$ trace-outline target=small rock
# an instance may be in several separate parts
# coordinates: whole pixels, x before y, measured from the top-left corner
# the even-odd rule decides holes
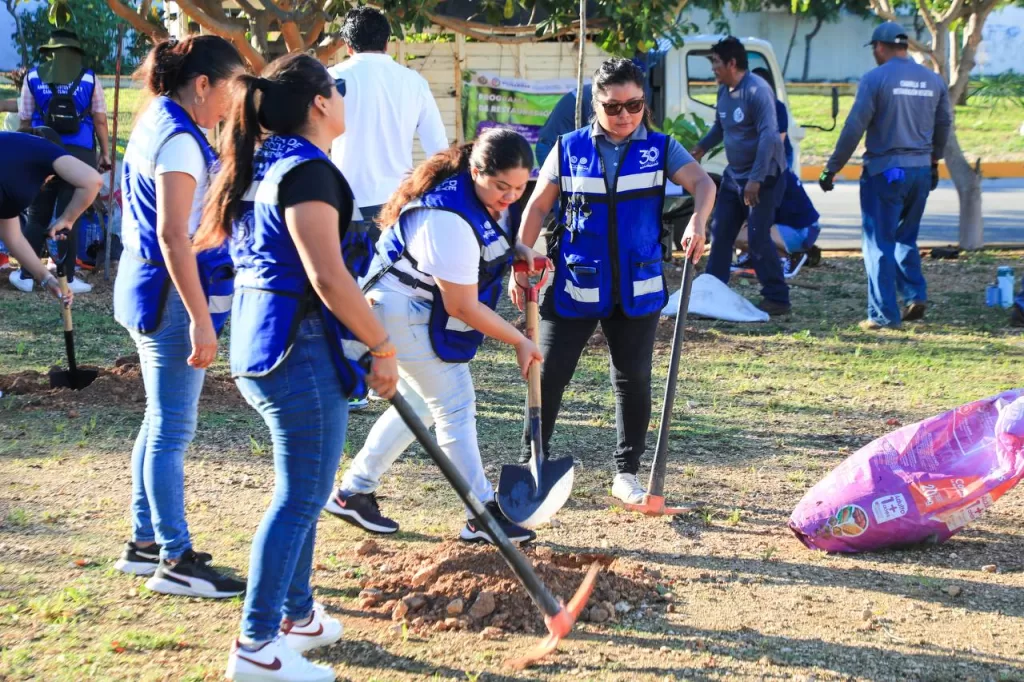
[[[382,608],[387,611],[393,611],[397,604],[397,600],[388,600],[382,604]]]
[[[442,632],[448,631],[449,627],[446,621],[438,621],[434,623],[433,628],[435,631]]]
[[[459,629],[462,626],[459,620],[455,618],[447,618],[442,621],[446,629],[451,630]]]
[[[364,540],[355,545],[355,551],[358,556],[369,556],[379,551],[378,544],[373,540]]]
[[[871,609],[867,608],[862,612],[862,619],[865,620],[869,620],[873,617],[873,613]]]
[[[138,589],[133,587],[129,589],[128,594],[131,597],[135,597],[139,595]]]
[[[615,609],[616,613],[623,614],[627,614],[633,610],[633,606],[625,601],[621,601],[615,604]]]
[[[997,573],[998,569],[997,565],[993,564],[988,564],[990,565],[985,565],[981,567],[981,571],[988,573]]]
[[[577,622],[590,622],[590,613],[589,608],[584,607],[577,618]]]
[[[389,627],[388,631],[397,636],[401,636],[403,628],[401,624],[397,624]]]
[[[374,588],[367,588],[360,591],[358,597],[364,600],[372,600],[376,603],[382,599],[383,594],[381,590]]]
[[[370,609],[374,607],[378,604],[377,600],[373,598],[363,598],[359,603],[359,609],[364,610]]]
[[[961,587],[957,586],[951,586],[944,589],[945,593],[951,597],[957,597],[961,595],[963,591]]]
[[[610,618],[609,613],[600,606],[592,606],[589,611],[589,621],[595,623],[604,623]]]
[[[600,545],[601,549],[607,549],[610,547],[610,543],[606,540],[601,540]]]
[[[706,643],[701,639],[697,639],[694,644],[696,649],[702,651],[706,649],[707,647]]]
[[[469,615],[477,619],[481,619],[486,617],[495,611],[496,607],[495,598],[493,593],[484,591],[480,593],[474,603],[469,610]]]
[[[662,653],[668,653],[672,650],[667,646],[663,646],[658,650]]]
[[[542,546],[536,548],[535,552],[535,556],[539,559],[546,560],[550,560],[554,554],[553,550],[550,547]]]
[[[491,626],[488,626],[481,631],[480,635],[481,639],[490,640],[496,640],[504,638],[505,633],[499,628]]]
[[[401,602],[407,606],[408,610],[413,611],[418,609],[426,603],[426,599],[422,595],[414,593],[406,596],[402,598]]]
[[[762,656],[759,660],[759,663],[763,666],[768,666],[772,664],[772,660],[769,656],[765,655],[766,656]]]
[[[555,528],[556,529],[561,527],[562,526],[562,522],[557,519],[551,519],[549,523],[551,528]]]
[[[415,587],[423,587],[428,586],[434,582],[438,576],[440,567],[436,565],[430,565],[420,569],[413,575],[412,584]]]
[[[378,568],[378,572],[382,574],[388,574],[393,572],[393,571],[389,563],[382,563]]]
[[[425,619],[422,617],[418,617],[413,619],[411,623],[411,627],[416,628],[422,627],[425,623]]]
[[[398,621],[403,620],[407,615],[410,609],[404,600],[398,603],[394,608],[392,615],[392,621]]]
[[[68,418],[73,419],[77,419],[80,415],[80,413],[76,410],[72,409],[67,412],[67,414]]]
[[[601,603],[601,607],[609,614],[609,617],[615,619],[616,611],[614,603],[610,601],[605,601]]]
[[[508,614],[499,612],[493,616],[490,622],[490,625],[497,628],[502,628],[505,624],[508,619]]]
[[[674,604],[670,603],[666,605],[666,612],[668,613],[672,613],[676,612],[676,607]]]
[[[465,607],[464,602],[461,598],[457,598],[447,603],[446,612],[449,616],[457,616],[463,613]]]

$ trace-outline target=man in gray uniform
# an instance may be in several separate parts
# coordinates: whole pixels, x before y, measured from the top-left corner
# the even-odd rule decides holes
[[[712,128],[691,153],[699,161],[706,152],[724,140],[728,165],[723,176],[714,213],[711,250],[706,271],[728,284],[735,240],[743,224],[747,222],[751,261],[762,287],[760,308],[771,315],[783,315],[790,312],[789,289],[785,281],[781,264],[771,237],[771,227],[785,190],[785,154],[776,116],[775,94],[765,81],[749,72],[747,54],[743,44],[735,37],[727,37],[712,47],[711,64],[720,85],[717,101],[717,118]]]
[[[909,40],[905,28],[894,22],[883,23],[874,30],[870,41],[878,67],[865,74],[858,87],[856,98],[834,151],[818,181],[825,192],[833,190],[833,177],[848,162],[866,129],[867,135],[860,189],[863,230],[863,254],[868,280],[868,318],[859,325],[866,330],[900,327],[901,321],[919,320],[924,317],[927,295],[917,243],[918,231],[928,195],[938,184],[938,162],[942,157],[953,123],[947,88],[940,76],[910,59],[907,52]],[[906,305],[901,314],[896,293],[901,295]]]

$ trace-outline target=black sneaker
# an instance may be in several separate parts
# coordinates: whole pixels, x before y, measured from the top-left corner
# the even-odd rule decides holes
[[[536,533],[530,530],[521,527],[508,520],[502,512],[496,502],[490,501],[484,505],[511,541],[517,543],[528,543],[536,538]],[[469,542],[484,542],[495,544],[485,527],[478,519],[471,519],[460,533],[460,539]]]
[[[143,547],[138,546],[134,541],[128,541],[122,554],[114,566],[118,570],[130,575],[145,576],[151,575],[157,570],[159,563],[159,555],[161,548],[159,544],[154,544]],[[212,562],[212,554],[201,552],[196,554],[197,561],[201,563],[208,563]]]
[[[172,564],[161,561],[155,573],[146,583],[146,587],[155,592],[172,595],[218,599],[228,598],[244,594],[246,586],[245,582],[220,574],[206,563],[192,550],[187,550],[176,563]]]
[[[355,526],[371,533],[380,534],[393,534],[399,530],[399,524],[381,514],[375,494],[346,493],[339,489],[332,496],[325,507],[325,511]]]
[[[911,302],[906,305],[902,314],[902,321],[915,321],[923,319],[925,317],[926,305],[924,302]]]

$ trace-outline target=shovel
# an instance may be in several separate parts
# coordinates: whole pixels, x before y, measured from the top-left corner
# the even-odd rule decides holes
[[[543,452],[541,430],[541,389],[540,368],[538,363],[531,363],[528,372],[527,418],[530,437],[531,455],[528,465],[503,465],[498,484],[496,499],[501,510],[512,522],[527,528],[534,528],[550,520],[564,506],[571,494],[574,480],[573,457],[547,459]],[[533,267],[544,271],[537,283],[530,285],[526,274],[527,286],[520,285],[526,294],[526,315],[527,333],[535,344],[539,341],[539,314],[538,295],[547,278],[549,262],[546,258],[536,260]],[[518,273],[528,273],[529,267],[526,262],[518,261],[513,264],[514,276]]]
[[[642,503],[636,504],[624,503],[616,500],[617,504],[626,510],[638,512],[651,516],[673,515],[690,512],[690,507],[676,508],[666,507],[664,496],[664,485],[668,453],[669,433],[676,389],[676,382],[685,331],[685,326],[695,267],[691,260],[687,258],[684,265],[684,270],[675,322],[668,374],[659,428],[659,433],[647,493]]]
[[[73,326],[70,306],[62,305],[65,345],[69,369],[65,371],[53,369],[49,372],[49,380],[51,388],[69,388],[75,390],[81,390],[90,385],[97,378],[98,370],[92,369],[79,369],[75,357]],[[66,295],[69,291],[65,268],[65,263],[68,256],[66,241],[58,244],[58,251],[63,251],[63,256],[56,260],[57,266],[57,277],[62,293]]]
[[[561,639],[568,635],[593,590],[600,564],[596,562],[592,564],[580,587],[567,606],[555,598],[533,569],[531,563],[516,548],[483,504],[475,495],[462,475],[444,454],[414,410],[400,394],[396,393],[390,401],[418,441],[438,467],[465,505],[469,507],[495,542],[504,559],[542,612],[549,634],[536,649],[524,657],[505,661],[507,666],[520,670],[532,665],[553,651]]]

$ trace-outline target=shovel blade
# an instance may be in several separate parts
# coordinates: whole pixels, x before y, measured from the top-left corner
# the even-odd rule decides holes
[[[565,504],[571,495],[574,479],[574,460],[570,457],[544,460],[538,469],[538,476],[536,480],[528,467],[517,465],[503,465],[498,485],[497,500],[502,513],[512,522],[529,529],[550,521]]]
[[[85,388],[91,384],[96,378],[98,374],[98,370],[88,369],[79,369],[74,372],[67,370],[51,370],[49,375],[50,388],[69,388],[73,390],[80,390]]]

